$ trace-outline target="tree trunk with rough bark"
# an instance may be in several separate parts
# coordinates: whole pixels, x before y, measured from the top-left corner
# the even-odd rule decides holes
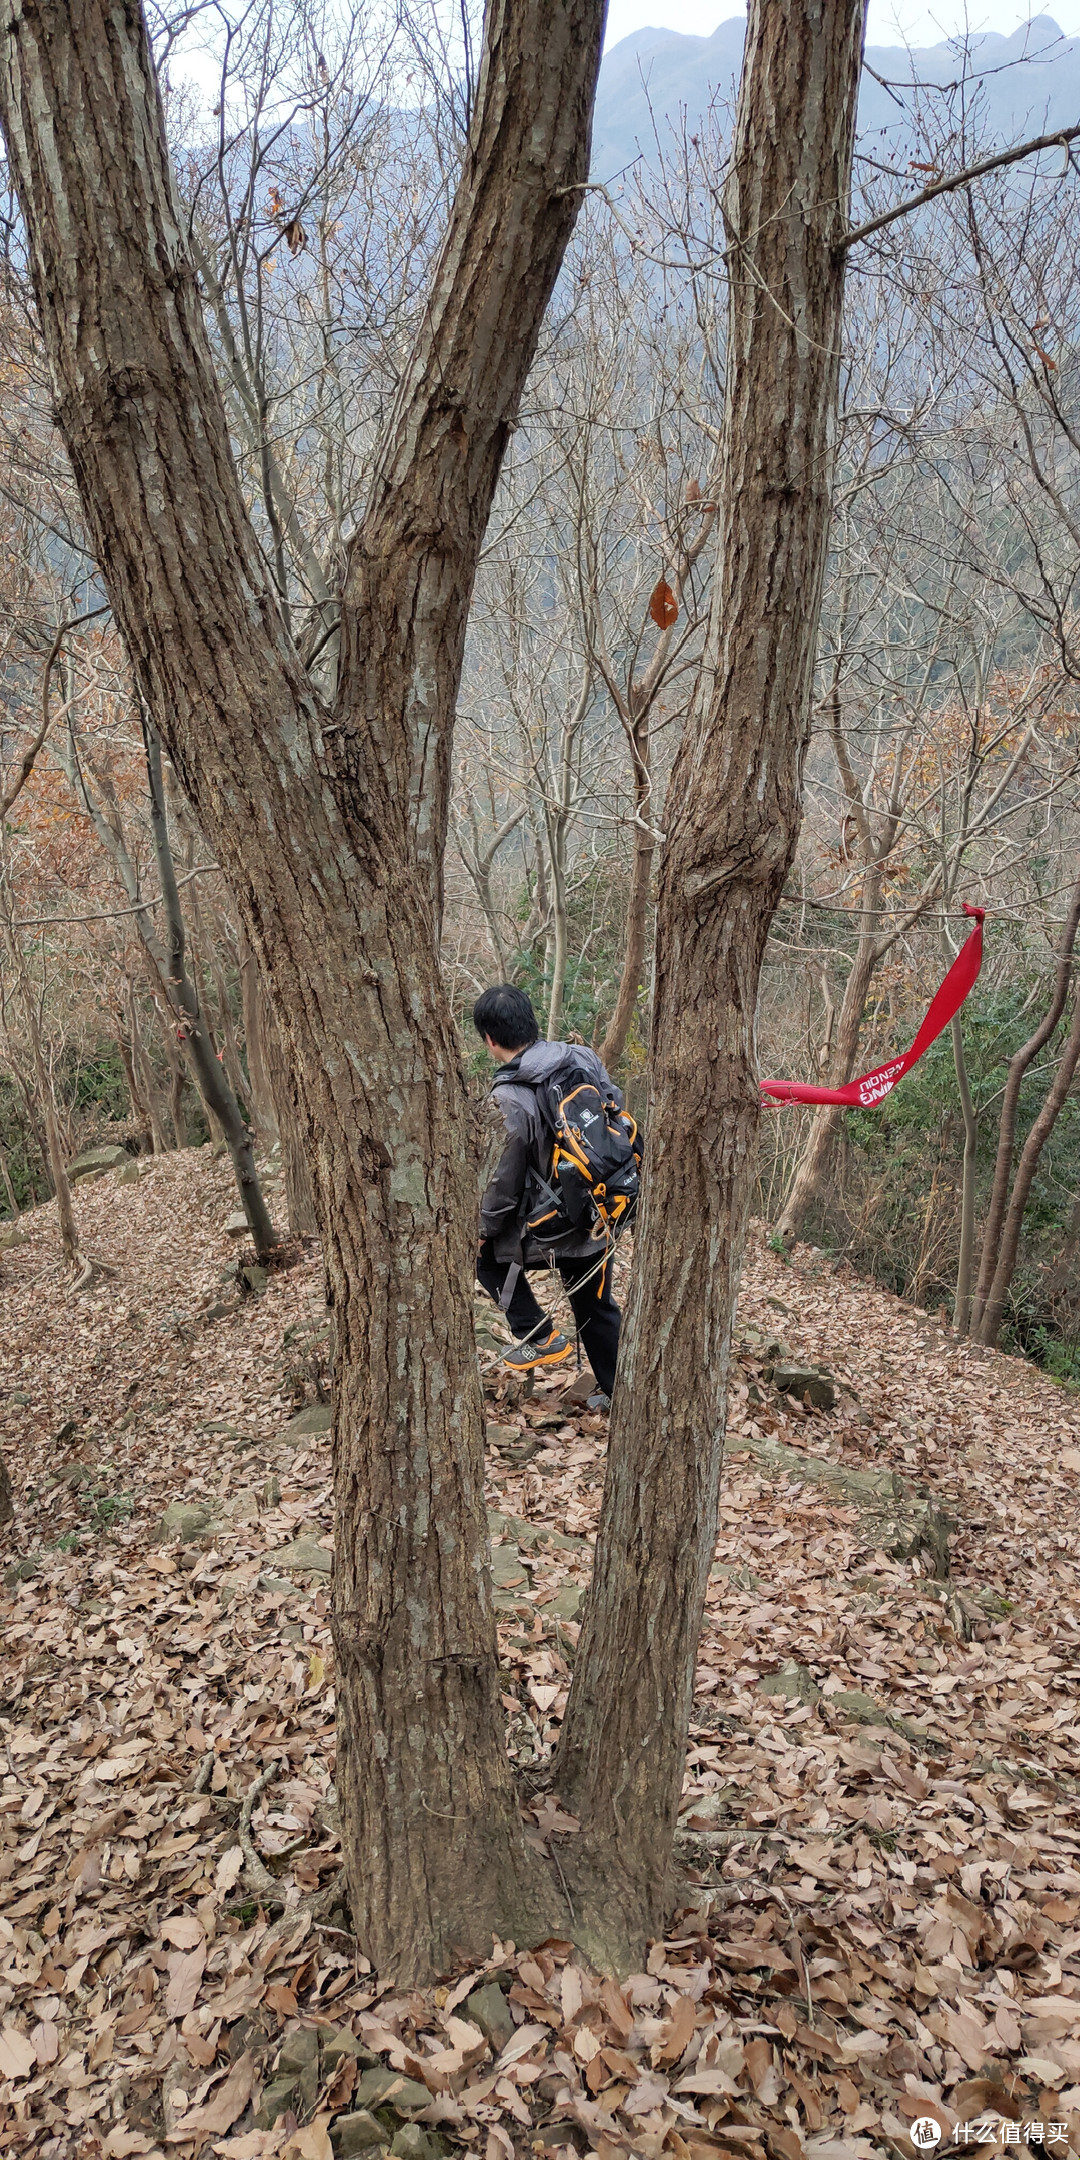
[[[153,1139],[149,1107],[136,1072],[133,1048],[125,1029],[122,1009],[115,1012],[116,1033],[115,1038],[123,1066],[128,1093],[130,1113],[139,1128],[138,1136],[140,1152],[153,1153]]]
[[[1017,1262],[1023,1220],[1038,1162],[1071,1090],[1080,1059],[1080,991],[1076,997],[1071,1027],[1048,1094],[1025,1140],[1017,1166],[1001,1236],[996,1265],[975,1332],[981,1344],[996,1346],[1005,1314],[1005,1306]]]
[[[665,812],[667,839],[659,880],[647,1177],[611,1430],[608,1471],[594,1573],[555,1778],[584,1825],[571,1861],[586,1886],[602,1885],[581,1932],[600,1961],[622,1960],[663,1918],[705,1592],[715,1546],[732,1313],[754,1175],[759,1103],[753,1038],[762,954],[797,838],[830,504],[843,284],[843,252],[863,23],[862,0],[751,0],[725,214],[731,279],[723,460],[717,497],[719,546],[709,636],[699,693],[677,756]]]
[[[600,1054],[607,1071],[613,1072],[623,1054],[635,1012],[645,965],[650,887],[656,844],[651,823],[655,813],[652,795],[651,744],[648,720],[642,725],[631,725],[629,732],[636,818],[630,892],[628,901],[625,950],[616,1003]]]
[[[981,1340],[983,1316],[999,1264],[1005,1223],[1010,1201],[1010,1188],[1021,1087],[1029,1068],[1054,1034],[1064,1011],[1073,971],[1073,953],[1080,922],[1080,876],[1072,892],[1058,950],[1053,988],[1047,1011],[1036,1029],[1010,1060],[1000,1116],[994,1175],[982,1239],[978,1280],[971,1316],[971,1331]]]
[[[70,1183],[68,1179],[54,1092],[41,1035],[38,997],[28,975],[24,954],[10,919],[6,924],[8,949],[12,962],[15,982],[29,1041],[43,1124],[47,1166],[56,1199],[64,1260],[70,1271],[77,1271],[82,1262]]]
[[[217,1120],[230,1155],[241,1203],[259,1258],[268,1257],[280,1243],[262,1192],[255,1166],[251,1134],[203,1019],[198,992],[186,965],[184,921],[169,839],[159,737],[144,719],[143,728],[156,865],[161,888],[168,937],[167,980],[184,1029],[184,1044],[208,1111]]]
[[[602,0],[489,0],[482,64],[457,196],[344,575],[339,693],[331,709],[302,667],[239,492],[194,273],[182,237],[145,26],[132,0],[0,0],[0,114],[24,220],[56,405],[92,541],[144,700],[228,880],[287,1042],[313,1174],[336,1331],[334,1612],[343,1842],[353,1917],[363,1949],[382,1973],[411,1981],[489,1952],[493,1930],[523,1942],[558,1925],[565,1908],[522,1834],[504,1741],[487,1548],[481,1410],[472,1323],[475,1193],[465,1071],[439,971],[439,922],[454,709],[475,568],[507,439],[584,184],[604,11]]]
[[[240,973],[243,1028],[252,1106],[258,1135],[262,1144],[270,1144],[280,1136],[277,1112],[268,1064],[266,999],[259,980],[255,955],[242,939],[240,955]]]
[[[961,1224],[954,1306],[954,1325],[959,1334],[966,1335],[970,1330],[975,1226],[975,1183],[977,1166],[978,1122],[967,1066],[960,1016],[955,1014],[950,1024],[954,1063],[964,1129],[961,1199]]]
[[[286,1205],[290,1232],[295,1239],[317,1237],[319,1226],[316,1212],[310,1164],[302,1136],[302,1117],[295,1084],[272,1010],[267,1005],[265,1037],[269,1072],[280,1144]]]
[[[787,1241],[798,1236],[811,1211],[821,1200],[843,1111],[840,1105],[819,1105],[815,1112],[805,1150],[789,1189],[776,1230]],[[863,931],[849,972],[837,1020],[829,1076],[823,1085],[844,1086],[854,1075],[861,1028],[873,975],[880,958],[877,939],[872,930]]]

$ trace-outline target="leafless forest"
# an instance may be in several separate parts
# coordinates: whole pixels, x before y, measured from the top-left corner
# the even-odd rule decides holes
[[[1075,1342],[1080,1166],[1069,1098],[1076,727],[1077,373],[1071,338],[1080,268],[1070,150],[1063,145],[878,230],[853,254],[848,280],[833,503],[802,832],[765,958],[759,1068],[841,1085],[909,1031],[961,935],[960,896],[989,907],[988,964],[963,1029],[874,1130],[845,1131],[840,1113],[769,1115],[761,1132],[756,1211],[772,1226],[846,1254],[906,1296],[977,1327],[997,1272],[1017,1155],[1062,1075],[1017,1203],[989,1329],[1069,1374]],[[532,369],[478,565],[455,732],[442,951],[448,991],[459,1017],[492,978],[527,986],[552,1038],[569,1031],[598,1046],[643,1108],[650,1023],[653,888],[668,772],[693,693],[710,603],[725,353],[725,244],[718,188],[733,116],[717,102],[705,136],[665,132],[618,186],[586,196]],[[237,1109],[257,1136],[275,1136],[272,1025],[242,924],[168,758],[153,757],[60,440],[15,218],[9,229],[3,328],[3,637],[7,822],[2,1138],[7,1215],[62,1185],[60,1163],[93,1142],[157,1152],[230,1133]],[[212,93],[192,26],[161,23],[166,112],[186,224],[245,499],[282,604],[328,697],[337,681],[339,568],[419,318],[460,158],[468,104],[459,46],[416,17],[391,37],[364,17],[260,9],[236,18]],[[911,181],[984,156],[977,70],[946,95],[910,101]],[[899,192],[868,149],[856,159],[855,222],[873,221]],[[177,992],[177,940],[187,945],[186,987]],[[215,1057],[233,1101],[208,1084]]]

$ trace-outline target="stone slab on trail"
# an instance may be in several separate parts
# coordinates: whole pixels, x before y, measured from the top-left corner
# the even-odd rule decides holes
[[[580,1550],[589,1543],[585,1538],[561,1532],[551,1526],[500,1513],[495,1510],[488,1510],[489,1531],[493,1537],[500,1536],[513,1541],[519,1547],[533,1547],[540,1543],[546,1543],[563,1550]]]
[[[835,1408],[837,1397],[836,1385],[831,1375],[820,1368],[779,1360],[774,1366],[766,1369],[766,1375],[781,1392],[794,1395],[797,1399],[816,1409],[830,1411]]]
[[[297,1438],[330,1432],[332,1428],[332,1408],[331,1404],[315,1403],[304,1408],[288,1421],[284,1429],[286,1437]]]
[[[892,1558],[903,1559],[924,1555],[938,1580],[947,1580],[949,1572],[948,1536],[955,1523],[934,1501],[891,1469],[859,1469],[756,1435],[738,1435],[730,1453],[749,1452],[761,1468],[774,1475],[783,1475],[827,1487],[841,1498],[858,1506],[874,1521],[875,1540]]]
[[[84,1179],[96,1179],[132,1160],[125,1147],[117,1145],[106,1145],[83,1152],[67,1166],[67,1177],[71,1183]]]
[[[318,1543],[314,1534],[298,1537],[295,1541],[267,1552],[263,1557],[265,1567],[302,1572],[309,1572],[330,1575],[332,1568],[332,1552]]]
[[[220,1507],[214,1502],[189,1502],[177,1500],[169,1504],[162,1515],[155,1534],[157,1542],[168,1542],[175,1539],[181,1542],[188,1542],[207,1535],[220,1517]]]
[[[821,1691],[807,1667],[791,1661],[777,1672],[765,1676],[756,1683],[761,1694],[776,1696],[784,1700],[816,1705],[821,1699]]]

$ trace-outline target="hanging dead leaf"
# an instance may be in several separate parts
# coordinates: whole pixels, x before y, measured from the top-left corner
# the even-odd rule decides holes
[[[296,255],[307,246],[307,235],[298,217],[293,217],[283,228],[285,239],[292,255]]]
[[[343,2055],[340,2060],[339,2068],[327,2091],[326,2097],[327,2105],[333,2113],[343,2110],[351,2096],[358,2077],[358,2064],[355,2056]]]
[[[1047,368],[1053,371],[1057,371],[1057,364],[1045,350],[1036,343],[1035,350],[1037,355]]]
[[[280,2017],[296,2017],[298,2007],[296,1995],[291,1988],[282,1984],[274,1984],[267,1987],[264,1999],[266,2005]]]
[[[671,588],[665,579],[661,578],[655,587],[650,598],[649,611],[651,618],[658,627],[665,630],[673,625],[678,617],[679,609]]]
[[[422,2059],[421,2068],[424,2080],[434,2092],[443,2089],[444,2083],[482,2059],[487,2052],[487,2042],[482,2032],[470,2022],[451,2016],[446,2019],[446,2030],[450,2045]]]
[[[692,477],[687,483],[685,500],[689,503],[700,501],[702,492],[698,480]]]

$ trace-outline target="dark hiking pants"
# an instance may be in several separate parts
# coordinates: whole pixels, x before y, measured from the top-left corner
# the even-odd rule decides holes
[[[614,1385],[621,1321],[621,1315],[612,1293],[612,1264],[610,1255],[602,1268],[598,1268],[599,1255],[579,1258],[559,1257],[556,1263],[570,1302],[585,1356],[601,1390],[610,1396]],[[524,1270],[518,1276],[506,1315],[515,1338],[542,1342],[547,1332],[546,1317],[532,1290]],[[494,1300],[499,1302],[510,1264],[495,1259],[492,1239],[482,1241],[477,1260],[477,1280]]]

